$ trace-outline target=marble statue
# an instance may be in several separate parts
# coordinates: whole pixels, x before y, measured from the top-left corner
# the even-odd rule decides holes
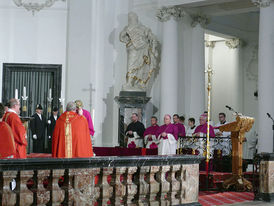
[[[128,15],[128,25],[121,31],[120,36],[120,41],[126,44],[127,54],[127,67],[126,82],[123,86],[123,91],[145,91],[148,85],[149,80],[150,80],[155,72],[158,68],[159,60],[159,56],[158,49],[159,44],[155,36],[150,29],[139,23],[137,14],[131,11]]]

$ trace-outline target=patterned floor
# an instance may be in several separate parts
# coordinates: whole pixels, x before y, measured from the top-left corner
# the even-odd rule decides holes
[[[224,192],[206,191],[203,191],[199,192],[199,203],[203,206],[213,206],[231,204],[252,201],[254,198],[254,194],[251,192]]]

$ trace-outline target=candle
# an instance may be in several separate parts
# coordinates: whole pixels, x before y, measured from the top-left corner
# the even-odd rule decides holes
[[[15,89],[15,99],[18,99],[18,89]]]
[[[52,91],[50,87],[49,92],[48,96],[50,100],[52,97]]]
[[[26,97],[26,87],[24,85],[23,92],[23,97]]]

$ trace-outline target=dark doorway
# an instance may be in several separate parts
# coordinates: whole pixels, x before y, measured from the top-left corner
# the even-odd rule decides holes
[[[52,106],[57,106],[59,109],[59,99],[61,95],[61,83],[62,65],[46,64],[31,64],[9,63],[3,63],[3,77],[2,98],[2,102],[5,103],[10,99],[15,97],[15,89],[18,89],[18,97],[22,103],[23,89],[25,85],[28,98],[27,101],[27,112],[23,115],[30,116],[35,113],[35,109],[37,104],[42,104],[45,117],[48,117],[48,99],[47,101],[48,94],[50,87],[52,90]],[[28,138],[29,142],[28,153],[31,152],[32,144],[32,138]]]

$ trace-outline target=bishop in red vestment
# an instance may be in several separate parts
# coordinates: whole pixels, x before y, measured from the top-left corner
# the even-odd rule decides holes
[[[5,110],[4,111],[4,107],[0,102],[0,143],[1,141],[0,148],[0,158],[11,158],[15,157],[16,152],[14,139],[12,131],[10,127],[7,123],[2,121],[2,118],[4,114]]]
[[[22,123],[18,115],[20,112],[20,104],[19,100],[15,99],[11,99],[9,103],[10,103],[10,107],[3,117],[3,121],[7,123],[11,128],[14,138],[14,139],[16,150],[15,158],[26,158],[26,151],[27,143],[26,136],[26,132],[25,128]]]
[[[92,145],[91,141],[89,128],[88,123],[85,117],[76,113],[76,104],[73,102],[69,102],[67,106],[66,112],[63,113],[56,122],[56,125],[53,133],[52,146],[52,157],[65,158],[77,158],[75,157],[85,158],[92,157],[93,155]]]

